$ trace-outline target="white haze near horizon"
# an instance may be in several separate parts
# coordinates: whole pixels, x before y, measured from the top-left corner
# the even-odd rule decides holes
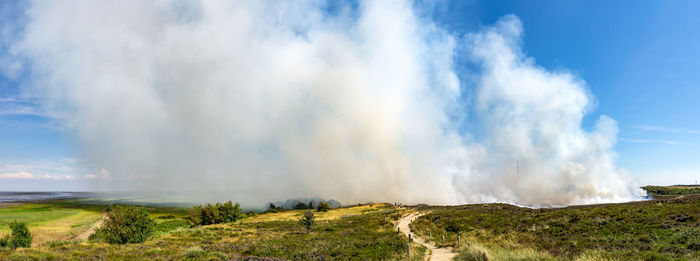
[[[356,9],[342,8],[333,14],[326,13],[320,1],[119,1],[36,1],[29,5],[23,35],[11,43],[11,58],[23,62],[32,80],[25,90],[43,98],[46,110],[75,137],[85,161],[93,168],[109,170],[110,180],[95,181],[114,189],[192,191],[191,198],[232,199],[255,204],[292,197],[317,195],[346,202],[382,201],[412,203],[451,204],[486,202],[506,202],[534,206],[562,205],[630,201],[645,194],[625,172],[615,166],[616,121],[603,115],[591,131],[581,128],[581,120],[594,104],[585,82],[572,73],[546,70],[521,51],[523,28],[517,16],[505,16],[494,25],[464,36],[452,34],[421,15],[420,7],[404,1],[363,1]],[[480,67],[470,80],[458,78],[454,58],[464,57]],[[464,123],[481,132],[478,138],[459,129]],[[468,110],[475,115],[467,120]]]

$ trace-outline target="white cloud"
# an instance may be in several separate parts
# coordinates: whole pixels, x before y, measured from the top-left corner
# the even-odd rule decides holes
[[[110,174],[107,170],[103,169],[102,169],[96,174],[89,174],[85,175],[85,178],[90,179],[108,179],[110,178]]]
[[[20,172],[0,173],[0,179],[13,179],[36,180],[42,180],[40,179],[49,180],[73,180],[74,178],[73,176],[69,175],[50,175],[46,174],[42,175],[37,175],[27,172],[22,171]]]
[[[0,179],[38,179],[39,177],[27,172],[18,172],[14,173],[0,173]]]

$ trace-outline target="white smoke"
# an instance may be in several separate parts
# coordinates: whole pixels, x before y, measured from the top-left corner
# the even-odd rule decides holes
[[[592,105],[583,81],[570,74],[548,72],[523,55],[519,48],[522,26],[515,16],[504,17],[497,25],[461,39],[418,14],[411,3],[399,1],[368,1],[328,13],[323,2],[211,1],[120,1],[34,2],[28,10],[23,38],[12,45],[11,53],[29,65],[33,91],[45,97],[48,107],[78,140],[85,160],[97,169],[109,170],[113,189],[192,191],[193,197],[229,197],[254,204],[287,197],[319,195],[344,202],[383,201],[450,203],[501,201],[532,205],[558,205],[629,200],[642,193],[624,172],[615,168],[613,148],[617,130],[615,121],[603,115],[593,133],[581,129],[581,119]],[[483,68],[477,75],[476,97],[461,97],[462,89],[472,87],[457,77],[452,60],[458,55],[468,55]],[[474,111],[478,117],[469,121],[487,134],[477,140],[458,130],[467,111]],[[456,52],[457,46],[467,46],[467,54]],[[515,170],[516,160],[520,162],[520,173]]]

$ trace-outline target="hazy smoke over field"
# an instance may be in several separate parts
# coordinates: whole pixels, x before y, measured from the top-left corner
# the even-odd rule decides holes
[[[581,128],[581,120],[593,104],[582,79],[565,72],[553,72],[538,66],[520,50],[522,25],[516,16],[503,17],[496,25],[468,35],[453,35],[421,15],[414,4],[396,1],[366,1],[355,7],[326,8],[323,2],[213,1],[38,1],[29,7],[23,36],[12,45],[13,59],[22,59],[32,78],[31,90],[47,99],[47,107],[78,140],[84,159],[94,168],[109,170],[113,189],[177,190],[192,191],[196,197],[227,197],[255,203],[292,197],[318,195],[343,202],[378,201],[417,203],[455,203],[503,201],[532,205],[558,205],[629,200],[642,193],[624,172],[615,167],[613,150],[617,131],[616,121],[603,116],[591,132]],[[466,57],[479,67],[469,80],[458,78],[454,57]]]

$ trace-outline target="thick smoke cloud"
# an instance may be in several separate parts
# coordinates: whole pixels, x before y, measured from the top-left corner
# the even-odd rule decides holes
[[[318,195],[346,202],[391,201],[452,204],[491,201],[503,201],[529,205],[558,205],[629,200],[642,193],[624,172],[615,168],[613,147],[617,130],[615,121],[603,115],[592,132],[581,129],[581,120],[592,104],[584,82],[569,73],[551,72],[537,65],[520,50],[522,27],[516,16],[504,17],[494,26],[464,37],[455,36],[420,15],[411,3],[395,1],[366,1],[356,7],[340,7],[329,13],[322,2],[211,1],[72,1],[68,2],[36,2],[29,7],[23,37],[12,45],[11,56],[23,60],[32,78],[31,91],[45,97],[46,107],[77,138],[85,160],[95,168],[109,170],[112,189],[185,191],[198,200],[230,197],[252,204],[289,197]],[[474,82],[458,79],[453,62],[456,56],[467,56],[481,67]],[[469,110],[478,116],[465,122],[486,133],[478,138],[459,130]],[[475,97],[464,97],[461,93],[474,93]]]

